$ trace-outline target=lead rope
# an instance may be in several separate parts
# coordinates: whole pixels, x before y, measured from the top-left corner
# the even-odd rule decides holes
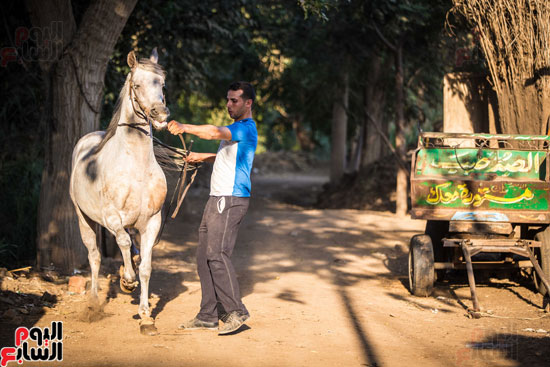
[[[187,173],[187,169],[189,164],[186,158],[182,172],[183,176],[181,185],[179,187],[179,191],[177,204],[176,208],[172,214],[171,218],[174,219],[179,211],[181,205],[192,183],[193,183],[198,170],[196,168],[192,175],[190,181],[183,190],[183,186],[186,180]],[[188,151],[186,148],[186,144],[181,134],[178,134],[183,146],[185,151],[190,152],[192,147],[193,142],[192,140]]]
[[[183,190],[186,179],[189,164],[186,158],[189,154],[193,144],[193,139],[191,142],[189,150],[187,150],[185,141],[183,138],[182,134],[178,134],[179,137],[184,149],[184,154],[181,153],[161,142],[157,138],[155,141],[175,152],[181,155],[186,159],[180,173],[169,204],[165,211],[164,215],[162,217],[162,224],[155,241],[155,245],[159,242],[171,208],[177,193],[178,192],[177,206],[171,216],[172,220],[176,217],[179,211],[181,205],[186,195],[196,176],[199,167],[195,165],[195,170],[191,177],[190,181]]]

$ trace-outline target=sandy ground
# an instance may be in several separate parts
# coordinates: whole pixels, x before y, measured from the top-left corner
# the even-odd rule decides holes
[[[29,278],[2,279],[3,303],[18,292],[42,308],[19,315],[24,325],[49,326],[52,321],[64,321],[63,362],[27,363],[38,366],[364,366],[550,366],[550,317],[541,311],[542,298],[528,281],[498,277],[481,278],[478,290],[482,308],[493,316],[476,320],[468,318],[466,309],[471,306],[469,289],[465,277],[459,274],[442,283],[437,283],[435,293],[429,298],[416,298],[407,289],[407,261],[408,241],[412,235],[423,231],[424,223],[388,213],[348,210],[314,210],[310,206],[326,177],[318,175],[274,175],[255,177],[250,211],[242,225],[233,259],[238,274],[244,301],[252,317],[235,335],[221,336],[211,331],[183,331],[176,328],[180,323],[195,316],[200,302],[200,290],[194,258],[198,235],[197,230],[207,191],[195,189],[176,220],[168,223],[160,243],[155,249],[151,286],[151,303],[159,335],[150,337],[140,335],[137,316],[138,292],[130,295],[119,292],[116,274],[101,279],[105,316],[93,323],[82,321],[87,295],[67,293],[67,284],[56,285]],[[0,328],[2,346],[13,346],[14,325],[3,316]],[[57,295],[51,303],[40,303],[39,295],[45,291]]]

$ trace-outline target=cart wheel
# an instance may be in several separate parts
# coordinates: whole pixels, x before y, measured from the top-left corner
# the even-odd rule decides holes
[[[535,235],[535,240],[539,241],[541,242],[540,253],[540,265],[546,278],[550,280],[550,226],[544,230],[540,232]],[[547,292],[546,288],[542,281],[538,281],[538,291],[544,296]],[[537,276],[535,271],[535,277]]]
[[[409,274],[409,284],[411,293],[416,296],[429,297],[432,292],[435,279],[433,246],[430,236],[423,234],[413,236],[410,241],[408,270]]]
[[[448,235],[449,231],[449,221],[440,221],[428,220],[426,224],[425,230],[425,234],[430,236],[434,255],[434,262],[446,262],[450,261],[451,257],[451,253],[449,248],[444,248],[442,241],[444,237]],[[435,280],[441,281],[445,278],[446,270],[444,269],[439,269],[435,271]]]

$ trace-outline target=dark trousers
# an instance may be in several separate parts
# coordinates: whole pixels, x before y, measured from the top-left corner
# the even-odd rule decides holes
[[[240,314],[249,314],[242,302],[238,283],[234,268],[230,259],[234,248],[240,224],[249,207],[249,198],[245,198],[230,196],[215,197],[211,196],[207,202],[199,229],[199,242],[197,252],[197,265],[201,286],[202,295],[201,306],[197,318],[203,321],[212,322],[218,322],[218,314],[217,307],[219,302],[226,312],[236,311]]]

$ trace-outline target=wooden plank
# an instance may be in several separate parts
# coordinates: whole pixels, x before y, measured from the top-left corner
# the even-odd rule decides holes
[[[449,221],[468,221],[491,222],[527,223],[532,224],[550,224],[550,216],[548,212],[542,211],[517,211],[513,210],[483,211],[470,211],[461,209],[447,208],[439,208],[413,208],[411,211],[411,217],[415,219]]]

